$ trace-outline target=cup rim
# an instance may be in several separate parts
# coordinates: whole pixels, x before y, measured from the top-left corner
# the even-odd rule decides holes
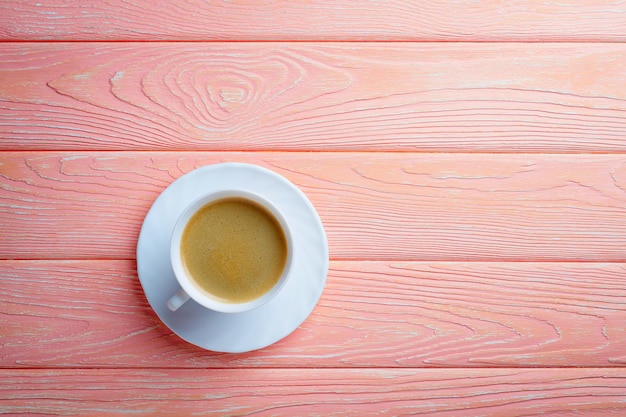
[[[200,196],[187,205],[178,217],[170,237],[170,259],[172,268],[177,281],[184,291],[196,302],[204,307],[214,311],[225,313],[240,313],[257,308],[271,300],[283,289],[291,274],[294,255],[293,251],[294,247],[290,227],[281,211],[273,204],[261,195],[246,190],[234,189],[216,191]],[[282,274],[276,284],[268,291],[255,299],[241,303],[231,303],[218,300],[199,289],[192,283],[182,264],[180,253],[180,242],[186,226],[195,213],[207,204],[224,199],[237,197],[249,200],[262,206],[274,216],[281,226],[287,242],[287,256]]]

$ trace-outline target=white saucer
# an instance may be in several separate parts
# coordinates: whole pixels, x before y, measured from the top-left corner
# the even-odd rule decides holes
[[[149,303],[164,324],[184,340],[206,349],[221,352],[243,352],[259,349],[274,343],[293,332],[312,312],[322,293],[328,270],[329,261],[327,239],[319,216],[307,198],[296,186],[280,175],[259,166],[240,163],[223,163],[202,167],[180,177],[160,194],[146,216],[139,236],[137,248],[137,268],[140,281]],[[293,234],[294,246],[293,276],[280,293],[267,303],[254,310],[242,313],[220,313],[209,310],[190,300],[174,313],[165,305],[168,300],[179,288],[170,263],[169,249],[170,237],[177,218],[186,206],[203,194],[229,188],[235,188],[255,192],[273,203],[282,211]]]

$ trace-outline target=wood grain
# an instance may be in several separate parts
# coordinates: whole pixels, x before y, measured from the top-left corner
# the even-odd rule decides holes
[[[536,263],[445,263],[332,261],[325,290],[312,315],[291,335],[268,348],[244,354],[220,354],[203,350],[181,340],[160,322],[146,301],[136,274],[134,261],[4,261],[0,262],[0,367],[167,368],[386,367],[626,367],[626,264]]]
[[[476,416],[596,416],[619,415],[626,412],[626,378],[621,370],[604,369],[512,370],[435,370],[343,369],[321,370],[316,369],[236,370],[10,370],[0,371],[0,401],[5,412],[34,415],[84,415],[88,414],[125,415],[136,413],[143,415],[233,415],[361,416],[366,415],[387,416],[410,415],[451,416],[467,415]]]
[[[134,258],[137,238],[144,216],[160,192],[181,175],[198,167],[223,161],[237,161],[259,164],[287,177],[307,194],[319,212],[327,232],[332,259],[482,261],[626,261],[626,157],[622,155],[506,155],[469,154],[465,155],[405,153],[299,153],[101,152],[5,152],[0,155],[2,186],[0,197],[0,222],[4,225],[0,240],[0,257],[4,259],[97,258]]]
[[[193,415],[400,416],[626,416],[626,2],[583,0],[389,1],[115,0],[0,1],[0,415]],[[327,231],[332,259],[326,289],[311,316],[288,337],[265,349],[241,354],[217,354],[185,343],[159,321],[145,298],[136,273],[135,247],[142,220],[161,190],[194,168],[223,161],[255,162],[287,177],[306,193],[320,213]]]
[[[556,2],[524,0],[516,1],[484,1],[426,2],[393,0],[382,2],[364,0],[332,2],[317,0],[302,2],[284,2],[276,0],[201,1],[195,0],[172,2],[166,0],[126,2],[122,0],[67,2],[56,0],[41,2],[33,0],[15,0],[0,3],[0,39],[15,40],[301,40],[338,40],[481,41],[626,41],[626,6],[622,1],[600,2],[589,0],[569,0]]]
[[[0,150],[268,150],[492,152],[591,153],[626,152],[626,44],[553,44],[307,43],[0,43]]]

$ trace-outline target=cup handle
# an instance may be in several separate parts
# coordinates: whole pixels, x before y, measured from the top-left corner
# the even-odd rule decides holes
[[[175,311],[182,306],[185,302],[189,300],[190,296],[181,288],[180,290],[169,299],[167,303],[167,307],[172,311]]]

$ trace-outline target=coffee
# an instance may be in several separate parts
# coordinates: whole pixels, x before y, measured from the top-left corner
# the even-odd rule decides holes
[[[268,210],[257,203],[241,197],[228,197],[207,204],[199,209],[189,220],[182,234],[180,252],[183,266],[197,288],[208,296],[227,303],[243,303],[256,299],[270,290],[277,282],[281,276],[287,260],[287,240],[279,222]]]

